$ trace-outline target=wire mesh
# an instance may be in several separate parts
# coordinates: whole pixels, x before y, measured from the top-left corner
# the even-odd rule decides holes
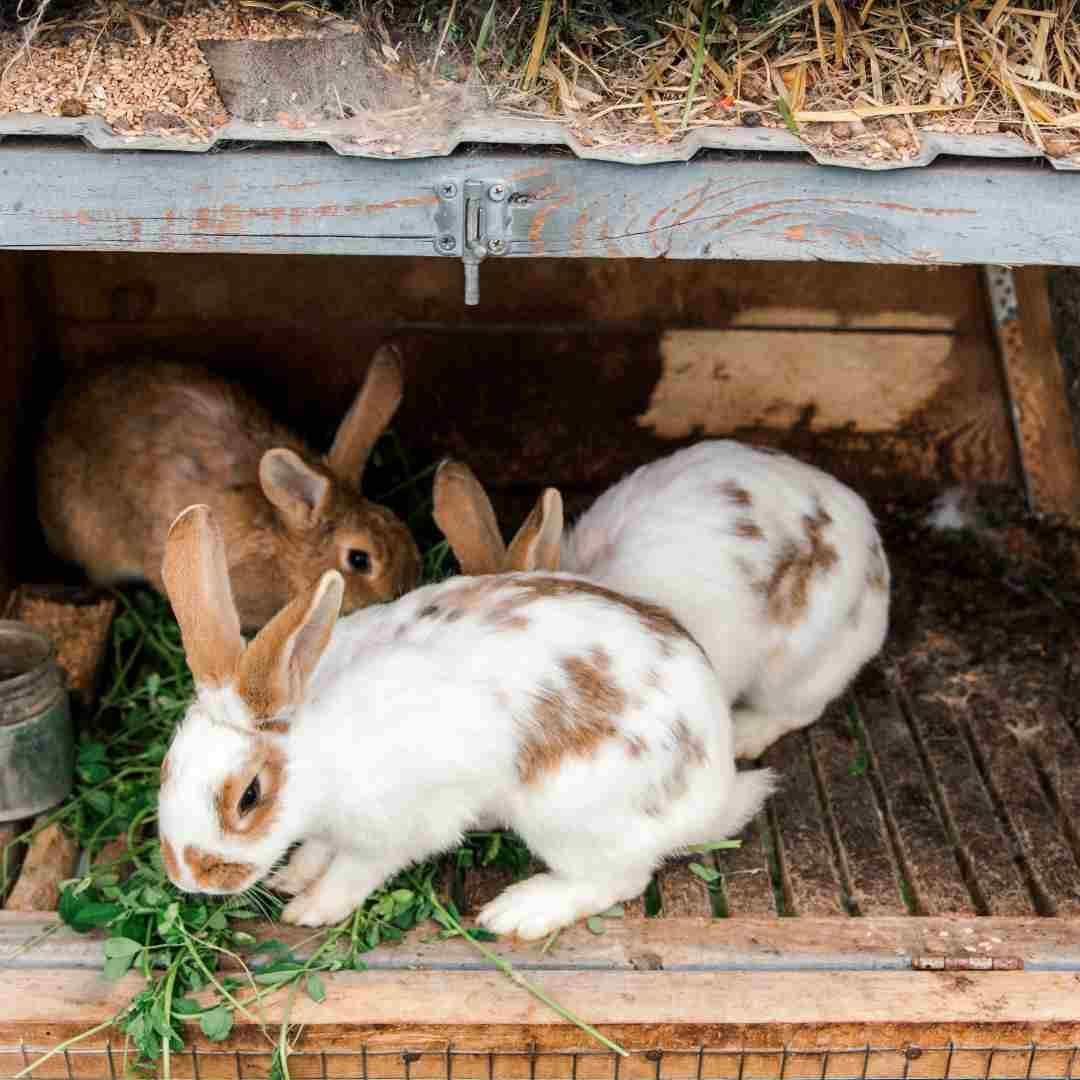
[[[965,1046],[950,1042],[939,1045],[919,1045],[797,1048],[793,1047],[657,1049],[634,1051],[625,1059],[606,1051],[585,1048],[572,1050],[427,1048],[414,1050],[361,1047],[296,1048],[288,1057],[289,1073],[294,1080],[811,1080],[1074,1080],[1080,1045],[1017,1045]],[[0,1046],[0,1080],[21,1073],[33,1080],[123,1080],[131,1064],[122,1047],[108,1043],[92,1047],[69,1047],[34,1065],[51,1048],[33,1045]],[[273,1048],[255,1049],[193,1048],[172,1056],[170,1073],[173,1080],[259,1080],[273,1075]]]

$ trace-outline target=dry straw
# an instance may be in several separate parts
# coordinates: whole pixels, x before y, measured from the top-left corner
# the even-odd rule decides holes
[[[789,126],[807,141],[864,156],[902,158],[916,153],[920,127],[962,133],[1017,132],[1054,155],[1080,150],[1080,0],[936,0],[680,0],[643,0],[638,5],[599,0],[456,0],[451,4],[402,0],[333,0],[333,12],[299,0],[281,4],[266,0],[52,0],[65,14],[36,22],[32,45],[26,24],[0,39],[0,110],[56,112],[62,92],[48,70],[64,66],[66,52],[78,50],[75,79],[58,80],[91,110],[136,129],[147,97],[124,109],[108,79],[126,63],[137,65],[141,53],[186,44],[172,67],[205,114],[217,106],[208,71],[191,48],[195,37],[298,36],[350,19],[387,42],[386,66],[406,80],[472,80],[486,90],[492,106],[509,114],[565,122],[587,144],[618,145],[667,142],[704,127],[743,125]],[[111,111],[82,92],[102,85]],[[184,114],[175,94],[173,104],[155,110]],[[34,99],[34,78],[45,90]]]

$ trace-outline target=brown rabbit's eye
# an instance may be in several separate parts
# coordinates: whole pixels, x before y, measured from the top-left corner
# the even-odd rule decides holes
[[[260,792],[259,777],[255,777],[245,790],[238,805],[238,812],[240,816],[244,816],[252,810],[259,800]]]
[[[351,549],[348,553],[347,559],[349,567],[356,572],[365,573],[369,572],[371,568],[371,561],[369,553],[365,551],[355,549]]]

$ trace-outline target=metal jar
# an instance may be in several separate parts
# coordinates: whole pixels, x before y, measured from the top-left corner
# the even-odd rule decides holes
[[[74,733],[64,678],[50,639],[29,626],[16,621],[0,620],[0,822],[29,818],[62,802],[72,791],[75,756]]]

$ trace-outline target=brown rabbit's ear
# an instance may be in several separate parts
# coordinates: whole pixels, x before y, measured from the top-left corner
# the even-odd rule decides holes
[[[178,621],[189,666],[197,683],[218,688],[234,678],[244,649],[239,620],[231,590],[223,538],[208,506],[197,504],[183,510],[172,523],[166,540],[162,571],[166,591]]]
[[[438,467],[433,484],[434,520],[449,543],[464,573],[471,576],[501,573],[506,556],[506,549],[489,499],[471,470],[464,463],[446,459]]]
[[[286,448],[275,448],[264,453],[259,466],[259,479],[264,494],[291,524],[299,528],[309,528],[320,518],[330,491],[330,480],[309,465],[295,452]]]
[[[511,543],[506,562],[506,569],[513,571],[527,571],[542,570],[552,572],[559,571],[563,517],[561,495],[557,489],[549,488],[544,491]]]
[[[325,571],[316,584],[300,593],[257,634],[240,661],[236,689],[251,711],[256,725],[280,732],[287,730],[288,722],[280,714],[302,701],[307,682],[330,640],[333,628],[340,611],[344,590],[344,579],[337,570]]]
[[[375,352],[364,383],[338,429],[333,444],[326,457],[326,463],[336,478],[349,485],[359,487],[365,467],[374,444],[391,421],[400,404],[402,396],[401,352],[395,345],[383,345]]]

